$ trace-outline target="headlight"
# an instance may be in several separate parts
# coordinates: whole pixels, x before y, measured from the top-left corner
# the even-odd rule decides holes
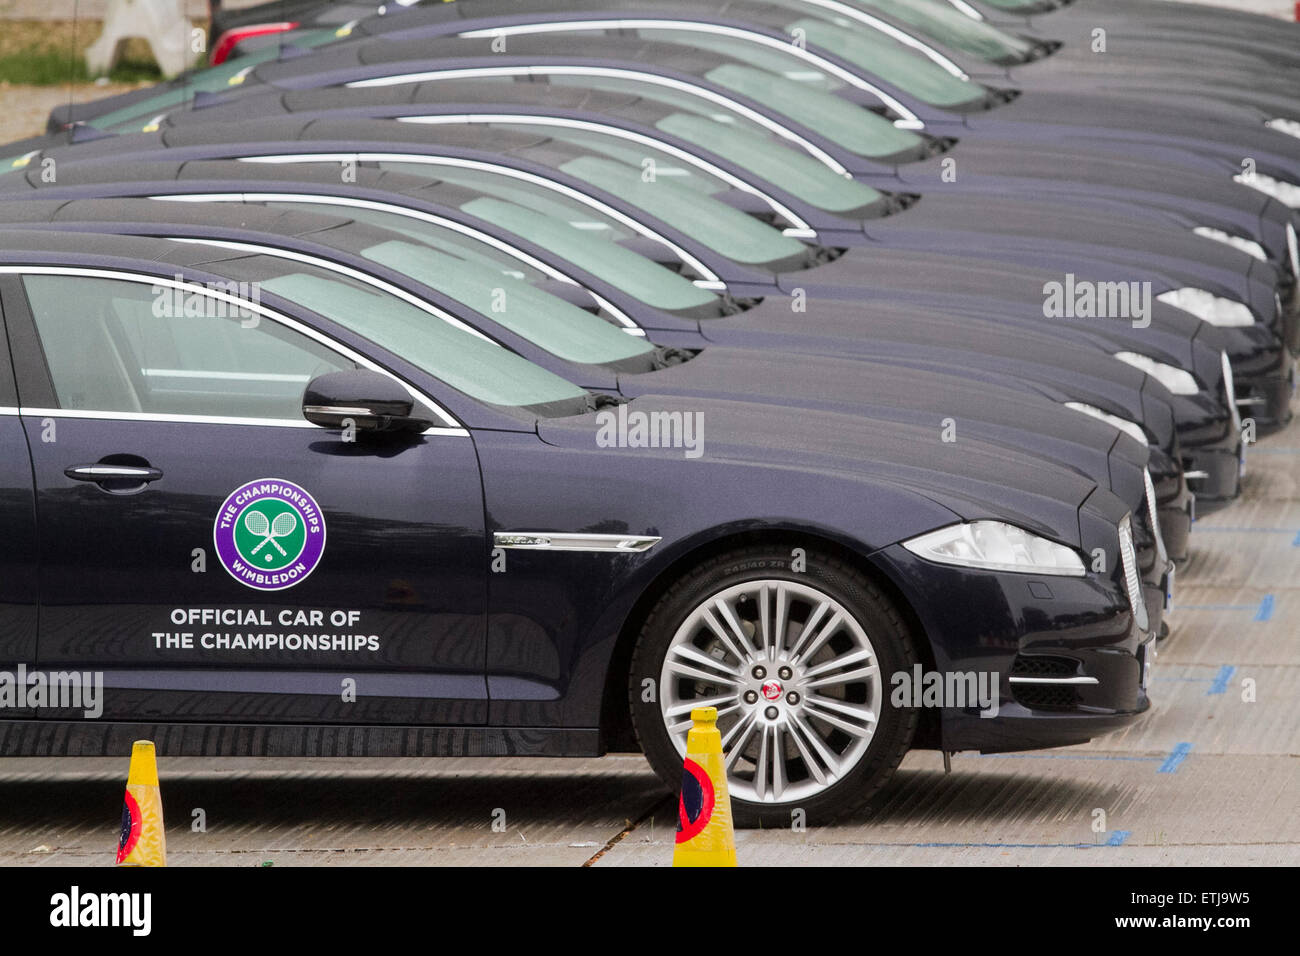
[[[1185,370],[1165,363],[1160,362],[1138,353],[1123,351],[1114,353],[1114,357],[1149,374],[1176,395],[1197,395],[1201,390],[1193,376]]]
[[[1083,576],[1086,572],[1081,558],[1075,550],[1033,534],[1013,525],[991,520],[978,521],[952,525],[903,542],[904,547],[920,557],[937,563],[991,570],[1064,576]]]
[[[1300,138],[1300,122],[1283,118],[1278,118],[1267,121],[1265,124],[1267,128],[1275,130],[1294,137]]]
[[[1234,176],[1234,181],[1262,192],[1282,202],[1290,208],[1300,208],[1300,186],[1256,172],[1251,175],[1240,173]]]
[[[1242,303],[1214,295],[1206,290],[1191,288],[1182,288],[1163,293],[1156,297],[1158,301],[1186,311],[1217,327],[1249,327],[1255,325],[1255,317],[1248,307]]]
[[[1293,223],[1288,222],[1286,231],[1287,237],[1288,250],[1293,276],[1300,278],[1300,242],[1297,241],[1297,232]]]
[[[1195,235],[1225,244],[1250,255],[1260,261],[1267,261],[1268,256],[1262,245],[1252,240],[1232,235],[1222,230],[1204,226],[1200,226],[1193,229]]]
[[[1147,436],[1141,426],[1131,421],[1108,413],[1089,404],[1077,402],[1065,402],[1065,407],[1082,413],[1096,419],[1102,420],[1144,444],[1148,444]]]

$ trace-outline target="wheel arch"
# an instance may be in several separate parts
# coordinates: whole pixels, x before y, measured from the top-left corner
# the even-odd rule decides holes
[[[609,752],[639,752],[640,748],[633,731],[627,691],[627,682],[636,638],[649,614],[661,597],[688,568],[731,550],[754,545],[788,545],[806,550],[821,550],[859,570],[892,601],[912,633],[916,650],[924,668],[932,671],[936,666],[932,648],[916,612],[895,581],[867,554],[844,540],[821,531],[787,527],[729,531],[690,547],[660,570],[641,593],[623,622],[610,657],[603,685],[600,719],[602,747]],[[939,740],[938,711],[922,709],[913,742],[913,748],[925,749],[937,747]]]

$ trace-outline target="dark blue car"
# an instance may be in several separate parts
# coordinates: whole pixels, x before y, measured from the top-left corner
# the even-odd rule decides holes
[[[956,455],[928,429],[831,412],[699,397],[595,395],[470,332],[292,261],[199,242],[28,230],[0,232],[0,303],[9,349],[0,352],[0,474],[9,539],[0,605],[9,659],[104,671],[106,696],[99,721],[56,712],[10,721],[9,752],[113,752],[141,734],[157,740],[163,753],[586,754],[639,745],[665,781],[675,786],[691,706],[718,706],[739,819],[785,824],[796,807],[821,820],[855,807],[881,785],[910,746],[995,751],[1075,743],[1124,724],[1144,710],[1151,641],[1127,506],[1090,479],[1041,459],[969,440]],[[933,702],[907,683],[927,673],[943,675]]]

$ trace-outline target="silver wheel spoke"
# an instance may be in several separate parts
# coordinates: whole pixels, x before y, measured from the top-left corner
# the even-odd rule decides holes
[[[788,623],[788,603],[789,591],[784,587],[779,587],[776,593],[772,629],[771,655],[773,660],[783,651]]]
[[[772,791],[774,799],[780,800],[786,788],[787,780],[784,748],[783,732],[780,724],[773,724],[770,729],[772,741],[771,747]]]
[[[724,624],[720,622],[713,608],[704,608],[701,613],[705,623],[727,650],[742,664],[752,660],[753,655],[748,640],[724,603],[720,601],[715,604],[723,613]]]
[[[819,664],[804,671],[804,678],[815,678],[826,673],[859,664],[865,661],[874,661],[874,656],[869,650],[864,649],[836,657],[829,661]]]
[[[801,655],[803,646],[807,639],[813,634],[823,618],[830,610],[831,606],[829,601],[822,600],[806,620],[794,645],[790,649],[790,657],[797,660]]]
[[[861,681],[869,678],[878,676],[878,668],[874,665],[871,665],[842,673],[834,673],[813,681],[807,681],[804,686],[809,689],[836,685]]]
[[[824,786],[828,781],[821,762],[812,752],[804,739],[800,724],[797,720],[791,719],[789,726],[790,736],[803,759],[805,766],[817,783]]]
[[[843,613],[837,610],[830,617],[818,630],[815,635],[805,642],[805,635],[808,634],[807,630],[800,636],[799,645],[800,649],[798,655],[792,655],[797,660],[810,659],[837,631],[844,619]]]
[[[670,734],[683,736],[690,730],[694,723],[688,713],[696,707],[717,706],[706,701],[693,701],[686,705],[681,705],[671,709],[677,713],[668,712],[664,715],[666,720],[671,721],[667,726]],[[739,709],[739,704],[735,702],[733,697],[713,698],[712,700],[725,702],[730,701],[729,706],[718,706],[718,715],[719,719]],[[680,711],[685,707],[686,715],[683,719]]]
[[[717,673],[696,668],[689,665],[668,660],[665,664],[665,669],[669,671],[672,677],[681,678],[687,678],[712,684],[715,683],[735,687],[739,687],[739,682],[734,678],[724,676]]]
[[[703,707],[718,707],[720,717],[724,710],[734,709],[738,706],[734,694],[707,698],[693,699],[668,708],[664,712],[665,716],[670,718],[684,715],[689,715],[692,710]]]
[[[874,710],[865,704],[852,703],[818,694],[810,694],[806,701],[807,706],[822,709],[829,709],[851,718],[874,723],[877,719]]]
[[[752,711],[747,714],[734,726],[728,732],[723,738],[722,745],[725,756],[725,765],[729,773],[748,742],[756,726],[757,720],[757,713]],[[734,740],[734,744],[729,742]]]
[[[719,672],[723,677],[730,678],[733,683],[741,676],[738,669],[714,658],[690,644],[679,644],[672,649],[672,653],[677,657],[696,665]]]
[[[825,770],[820,779],[826,782],[830,782],[837,778],[840,763],[838,758],[829,750],[816,730],[808,724],[805,718],[800,715],[792,715],[792,724],[811,746]]]
[[[841,717],[829,709],[818,706],[810,700],[806,705],[806,711],[809,715],[834,726],[855,737],[868,737],[874,732],[875,721],[874,714],[864,723],[854,723]]]

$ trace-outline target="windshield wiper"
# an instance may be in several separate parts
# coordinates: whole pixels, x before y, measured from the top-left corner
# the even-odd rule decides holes
[[[804,268],[809,269],[832,262],[842,256],[846,250],[842,248],[832,247],[809,243],[806,248]]]
[[[617,406],[624,403],[627,399],[621,397],[599,392],[589,392],[587,398],[588,411],[597,411],[609,407]]]
[[[885,204],[877,218],[884,218],[906,210],[917,204],[922,198],[920,194],[914,193],[881,192],[885,199]]]
[[[653,353],[653,368],[657,370],[667,368],[685,363],[698,355],[700,351],[699,349],[686,349],[668,346],[658,346]]]

